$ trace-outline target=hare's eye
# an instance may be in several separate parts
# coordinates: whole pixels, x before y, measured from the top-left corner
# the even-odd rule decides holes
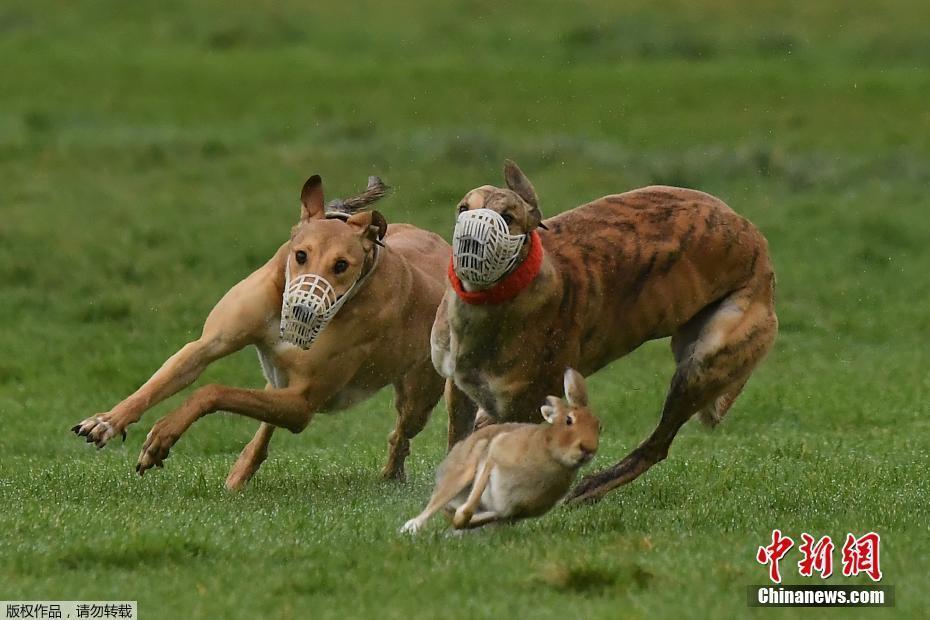
[[[300,250],[295,253],[295,259],[298,264],[304,264],[307,259],[307,254],[304,250]]]
[[[348,262],[344,259],[340,259],[335,262],[334,268],[334,273],[339,274],[345,272],[348,267]]]
[[[504,213],[506,214],[502,214],[502,218],[507,225],[511,225],[514,221],[514,219],[512,215],[508,213]]]
[[[565,422],[567,426],[571,426],[574,422],[574,420],[573,416],[569,415],[566,418],[566,422]]]

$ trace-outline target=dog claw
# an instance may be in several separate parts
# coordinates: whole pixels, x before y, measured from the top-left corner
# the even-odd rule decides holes
[[[71,431],[72,432],[78,435],[81,427],[81,423],[77,424],[70,429]]]
[[[127,431],[125,429],[121,431],[122,439],[123,443],[125,443],[127,435]]]

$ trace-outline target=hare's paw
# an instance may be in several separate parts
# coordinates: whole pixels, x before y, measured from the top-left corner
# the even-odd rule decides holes
[[[421,530],[424,523],[418,516],[409,520],[399,529],[400,533],[405,534],[416,534]]]
[[[463,505],[456,510],[453,519],[453,528],[460,529],[466,528],[470,524],[473,514],[473,510],[468,509]]]

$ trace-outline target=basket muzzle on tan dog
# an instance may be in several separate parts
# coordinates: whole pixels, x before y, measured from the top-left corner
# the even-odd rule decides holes
[[[375,270],[380,254],[375,246],[373,263],[368,271],[360,276],[342,296],[338,296],[330,282],[320,275],[314,274],[303,274],[291,279],[289,262],[285,271],[285,286],[283,294],[280,328],[281,339],[305,350],[309,348],[339,311],[364,284]]]

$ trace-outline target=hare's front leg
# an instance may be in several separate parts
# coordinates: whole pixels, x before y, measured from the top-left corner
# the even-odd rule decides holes
[[[464,463],[450,471],[437,482],[433,493],[425,509],[418,515],[405,523],[399,532],[414,534],[418,532],[429,518],[448,504],[474,481],[479,463],[479,456],[483,451],[488,440],[478,440],[470,451],[473,455]]]

